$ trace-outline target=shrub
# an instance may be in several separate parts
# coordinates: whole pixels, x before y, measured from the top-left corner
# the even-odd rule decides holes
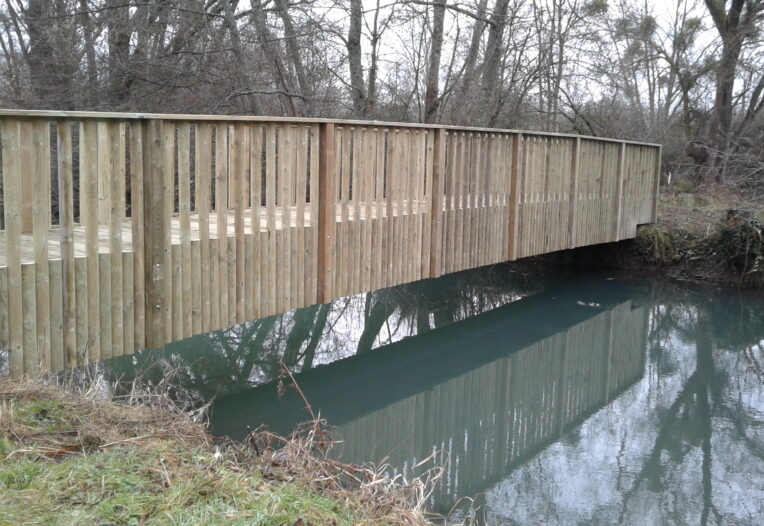
[[[639,251],[652,261],[658,263],[665,263],[671,260],[675,256],[676,250],[676,241],[673,233],[667,229],[657,226],[651,225],[640,228],[635,239]]]
[[[716,253],[721,262],[734,269],[743,273],[759,273],[764,272],[764,225],[755,218],[753,214],[734,210],[728,210],[726,219],[717,231],[715,237]]]

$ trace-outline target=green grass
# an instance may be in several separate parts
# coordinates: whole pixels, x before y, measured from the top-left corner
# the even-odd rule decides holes
[[[12,456],[0,462],[0,525],[36,524],[67,525],[90,524],[116,525],[225,524],[270,525],[293,524],[300,519],[306,524],[326,524],[351,525],[362,521],[352,510],[339,501],[324,497],[311,490],[294,483],[266,481],[258,472],[247,473],[205,452],[166,444],[149,448],[126,445],[91,455],[74,455],[60,462]]]
[[[0,525],[215,525],[346,525],[386,523],[369,516],[359,498],[322,494],[312,486],[310,474],[275,473],[258,465],[257,460],[242,462],[231,450],[224,448],[222,454],[211,445],[200,428],[189,427],[172,435],[167,433],[167,421],[153,418],[147,413],[118,404],[85,402],[69,395],[46,391],[29,393],[3,389],[0,384]],[[96,436],[99,441],[86,447],[82,437]]]

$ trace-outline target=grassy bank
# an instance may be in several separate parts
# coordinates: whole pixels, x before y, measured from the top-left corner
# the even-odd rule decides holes
[[[580,248],[560,256],[565,263],[590,267],[600,266],[650,275],[658,275],[677,280],[707,282],[746,287],[764,287],[764,202],[752,199],[744,194],[723,187],[706,186],[695,189],[680,185],[663,188],[659,197],[658,222],[638,228],[636,239],[619,243]]]
[[[377,472],[330,461],[317,452],[316,438],[325,436],[309,430],[284,442],[269,434],[252,435],[254,446],[214,442],[202,425],[189,415],[144,396],[140,403],[119,403],[89,394],[79,394],[38,381],[17,382],[0,380],[0,525],[42,524],[61,525],[88,524],[113,525],[206,524],[288,525],[423,524],[422,514],[414,510],[422,499],[421,487],[397,485]]]

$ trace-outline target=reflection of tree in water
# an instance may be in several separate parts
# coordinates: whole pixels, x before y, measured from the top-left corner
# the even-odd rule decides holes
[[[558,444],[523,467],[489,493],[485,519],[521,523],[533,509],[542,522],[567,524],[579,521],[601,523],[638,524],[754,524],[764,520],[762,481],[764,477],[764,350],[764,299],[753,294],[717,293],[711,289],[655,284],[640,301],[651,310],[650,352],[644,381],[582,427],[580,443]],[[595,483],[584,480],[585,474],[569,477],[574,465],[594,477]],[[588,491],[597,496],[585,506],[571,504],[571,500],[584,501]],[[604,436],[610,440],[604,451],[600,441]]]
[[[335,300],[330,304],[318,305],[255,321],[169,345],[159,351],[148,351],[109,361],[105,369],[111,380],[131,381],[136,375],[141,375],[147,382],[156,384],[171,371],[175,383],[182,386],[199,400],[207,400],[217,395],[230,394],[277,377],[280,360],[296,371],[305,371],[317,365],[341,359],[487,311],[539,290],[541,280],[509,271],[504,265],[459,273],[434,280],[427,280]]]

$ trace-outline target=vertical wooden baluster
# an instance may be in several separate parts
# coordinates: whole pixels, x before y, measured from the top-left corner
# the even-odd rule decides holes
[[[41,119],[36,119],[31,122],[32,150],[32,177],[28,180],[33,188],[32,220],[33,226],[35,273],[36,322],[37,335],[38,365],[40,373],[50,371],[50,303],[48,249],[48,235],[51,224],[51,202],[50,143],[50,133],[48,121]]]
[[[297,274],[298,278],[296,282],[297,292],[297,297],[293,299],[292,307],[300,308],[310,305],[306,299],[306,290],[309,286],[310,278],[306,259],[312,256],[306,243],[305,216],[305,205],[308,181],[308,136],[309,128],[302,125],[296,128],[297,135],[295,143],[297,150],[295,158],[296,194],[296,215],[295,230],[297,238]]]
[[[228,126],[224,123],[216,123],[215,128],[215,199],[216,218],[218,265],[218,297],[212,300],[218,302],[219,324],[215,329],[221,329],[228,326],[228,285],[229,281],[228,272],[228,201]]]
[[[318,157],[319,161],[317,202],[318,206],[317,289],[317,298],[320,303],[328,303],[334,298],[333,281],[333,249],[335,242],[336,213],[335,174],[335,131],[333,123],[322,123],[319,129]]]
[[[310,274],[310,286],[307,300],[310,304],[322,302],[318,296],[318,280],[319,273],[318,260],[321,256],[319,254],[319,218],[320,214],[319,209],[319,176],[321,160],[320,159],[321,155],[320,150],[321,137],[320,125],[316,124],[312,124],[310,128],[310,213],[311,241],[312,252]]]
[[[2,134],[3,164],[2,178],[3,182],[4,216],[6,247],[8,314],[9,373],[12,378],[18,378],[24,375],[24,365],[23,331],[24,325],[23,321],[21,253],[20,249],[22,226],[22,188],[20,158],[20,138],[19,121],[3,117],[0,121],[0,133]]]
[[[126,349],[126,352],[132,352],[146,348],[146,340],[145,331],[146,327],[145,256],[145,243],[144,234],[145,230],[144,197],[144,171],[149,160],[146,154],[147,150],[144,141],[144,127],[140,121],[132,121],[130,128],[130,178],[131,200],[131,228],[133,272],[133,349]],[[125,330],[132,330],[128,326]]]
[[[616,190],[614,206],[614,232],[611,241],[617,241],[621,239],[621,233],[623,202],[623,198],[624,176],[626,160],[626,144],[622,142],[619,146],[616,171]]]
[[[191,216],[191,194],[190,123],[179,123],[177,133],[178,206],[179,222],[179,243],[181,291],[179,291],[181,308],[178,314],[178,326],[179,338],[189,338],[193,333],[193,328],[195,320],[199,313],[192,308],[192,287],[194,283],[192,277]]]
[[[245,175],[248,143],[247,128],[243,123],[237,122],[233,127],[233,134],[230,151],[230,188],[229,193],[230,205],[234,207],[235,265],[234,269],[235,275],[235,286],[233,290],[235,297],[235,323],[244,323],[245,319],[244,275],[245,265],[244,209],[246,174]]]
[[[59,205],[60,239],[63,283],[62,292],[63,316],[63,342],[64,352],[62,358],[62,366],[66,368],[74,368],[77,364],[76,318],[77,314],[75,275],[74,252],[74,213],[73,168],[71,125],[68,120],[62,120],[57,123],[57,138]]]
[[[251,194],[251,216],[253,244],[252,246],[253,274],[250,278],[253,283],[253,301],[254,307],[253,318],[263,317],[262,302],[264,290],[261,275],[261,228],[262,216],[261,212],[262,202],[262,165],[263,143],[262,126],[254,125],[250,130],[251,152],[250,160]]]
[[[211,264],[210,246],[209,211],[211,199],[211,170],[212,126],[207,123],[197,123],[195,137],[195,202],[199,225],[200,267],[201,323],[201,332],[206,333],[212,330],[219,320],[215,320],[212,314],[212,310],[217,304],[217,299],[212,298],[211,284],[213,272]]]
[[[269,124],[266,128],[266,201],[267,233],[268,244],[267,249],[267,266],[268,270],[266,280],[268,284],[268,296],[267,307],[265,315],[277,314],[277,291],[276,238],[277,234],[276,215],[277,180],[276,175],[276,159],[277,129],[275,125]]]

